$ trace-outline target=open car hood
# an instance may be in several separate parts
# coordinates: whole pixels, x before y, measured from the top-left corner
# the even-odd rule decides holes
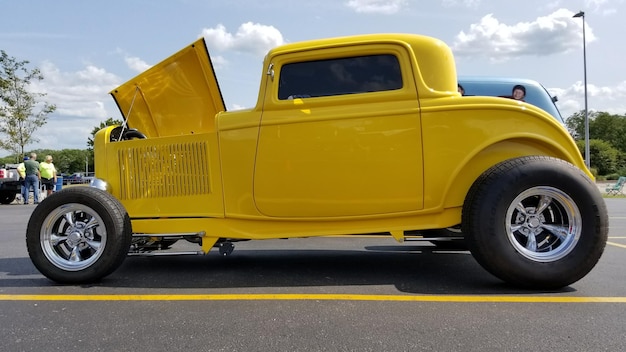
[[[226,110],[204,39],[201,38],[110,92],[127,122],[129,127],[136,128],[148,137],[156,137],[182,135],[197,133],[205,133],[215,130],[215,114]]]

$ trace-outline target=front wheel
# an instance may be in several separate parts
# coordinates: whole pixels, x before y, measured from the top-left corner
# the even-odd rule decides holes
[[[478,262],[488,271],[505,281],[518,286],[531,288],[552,289],[563,287],[581,279],[595,266],[602,254],[607,240],[608,230],[608,217],[605,204],[595,184],[580,170],[567,162],[554,158],[535,156],[509,160],[493,167],[482,175],[470,189],[463,210],[463,230],[469,249]]]
[[[54,281],[67,284],[95,282],[113,272],[122,262],[128,253],[132,237],[132,231],[129,217],[122,205],[111,195],[98,189],[89,187],[71,187],[55,193],[43,200],[34,210],[28,223],[26,237],[26,242],[29,255],[33,263],[42,274]]]

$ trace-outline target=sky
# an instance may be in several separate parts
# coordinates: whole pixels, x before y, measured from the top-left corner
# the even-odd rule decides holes
[[[86,149],[92,129],[108,118],[121,119],[121,114],[108,92],[201,37],[205,38],[227,109],[251,108],[256,104],[264,56],[269,49],[282,44],[314,39],[370,33],[414,33],[435,37],[447,43],[455,54],[458,75],[502,76],[535,79],[559,98],[558,107],[565,118],[584,109],[584,65],[583,43],[586,42],[587,95],[589,111],[604,111],[614,114],[626,114],[626,47],[623,36],[626,31],[626,0],[529,0],[519,1],[485,0],[263,0],[113,0],[103,1],[35,0],[0,0],[0,49],[16,59],[30,61],[27,67],[40,69],[45,79],[31,86],[32,91],[47,94],[41,100],[56,105],[57,110],[48,116],[48,123],[34,134],[38,142],[27,145],[25,149]],[[584,10],[585,38],[583,42],[583,19],[572,16]],[[0,150],[0,157],[10,153]]]

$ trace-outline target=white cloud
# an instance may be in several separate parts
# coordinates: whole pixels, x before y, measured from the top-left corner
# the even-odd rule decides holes
[[[241,110],[249,108],[238,104],[232,104],[232,105],[230,109],[231,111],[236,110]]]
[[[606,86],[598,86],[591,84],[587,84],[587,103],[589,111],[599,111],[622,115],[626,114],[626,81],[623,81],[612,87]],[[578,81],[567,88],[548,88],[549,92],[559,98],[557,105],[563,117],[566,118],[579,111],[584,110],[584,82]]]
[[[544,7],[544,8],[549,9],[553,9],[557,8],[561,6],[561,0],[555,0],[551,2],[547,2]]]
[[[75,72],[62,72],[53,64],[49,62],[45,62],[40,68],[45,80],[33,85],[34,90],[48,92],[44,100],[52,103],[57,106],[56,114],[68,116],[86,116],[98,118],[107,118],[108,113],[104,108],[104,100],[109,97],[107,93],[121,83],[121,79],[115,75],[107,72],[105,69],[99,68],[92,65],[88,65],[82,70]]]
[[[56,105],[56,111],[48,116],[47,124],[35,133],[35,137],[40,141],[26,148],[39,148],[62,149],[68,148],[85,149],[87,145],[87,140],[93,128],[109,117],[120,118],[113,100],[109,95],[109,91],[121,84],[121,79],[117,76],[93,65],[86,65],[82,70],[74,72],[64,72],[51,62],[44,62],[40,67],[44,80],[32,83],[31,88],[33,92],[45,92],[46,96],[39,100]]]
[[[213,65],[214,69],[220,69],[225,67],[228,66],[229,63],[227,59],[220,55],[211,55],[210,57],[212,65]]]
[[[26,147],[26,149],[51,149],[55,150],[68,149],[87,149],[87,142],[93,128],[97,126],[101,122],[100,120],[95,123],[89,123],[84,121],[83,123],[74,123],[58,122],[51,118],[47,124],[37,133],[38,142]]]
[[[268,26],[256,23],[246,22],[241,25],[235,34],[229,33],[223,25],[219,24],[213,28],[206,28],[202,30],[201,34],[205,39],[210,50],[225,51],[234,51],[253,54],[260,56],[264,56],[268,50],[285,43],[285,41],[279,30],[272,26]]]
[[[491,14],[484,16],[478,24],[472,24],[467,32],[461,31],[457,36],[452,46],[456,56],[477,56],[486,57],[493,61],[505,61],[522,56],[544,56],[571,51],[579,48],[582,44],[582,21],[571,17],[575,14],[568,9],[560,9],[547,16],[540,17],[531,22],[522,22],[511,25],[504,24]],[[588,44],[596,39],[591,28],[586,23],[586,39]]]
[[[597,10],[606,5],[610,1],[606,0],[585,0],[585,7],[588,8],[592,8],[595,10]]]
[[[481,4],[481,0],[443,0],[442,5],[445,7],[466,6],[464,7],[477,7]]]
[[[594,14],[599,14],[603,16],[613,15],[619,11],[613,6],[617,6],[617,4],[623,3],[623,0],[585,0],[585,8],[590,8]]]
[[[128,67],[134,71],[138,72],[142,72],[150,68],[152,65],[147,64],[146,62],[137,57],[133,57],[127,56],[124,59]]]
[[[351,8],[358,13],[369,13],[390,14],[394,14],[398,12],[407,5],[408,1],[406,0],[350,0],[345,5]]]

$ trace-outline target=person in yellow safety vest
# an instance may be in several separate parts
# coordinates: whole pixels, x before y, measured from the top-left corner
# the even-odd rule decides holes
[[[20,162],[22,163],[18,164],[17,169],[20,179],[22,182],[26,175],[26,171],[24,162]],[[23,160],[25,161],[29,159],[28,158],[26,155]]]
[[[57,178],[57,172],[52,161],[53,159],[51,155],[46,155],[44,162],[39,164],[39,170],[41,177],[42,184],[45,188],[47,192],[47,196],[51,195],[53,191],[56,184]]]
[[[17,169],[19,176],[19,181],[21,186],[21,190],[20,194],[24,194],[24,186],[26,175],[26,170],[24,162],[25,161],[29,159],[28,156],[24,156],[23,160],[25,160],[19,164],[18,165]]]

